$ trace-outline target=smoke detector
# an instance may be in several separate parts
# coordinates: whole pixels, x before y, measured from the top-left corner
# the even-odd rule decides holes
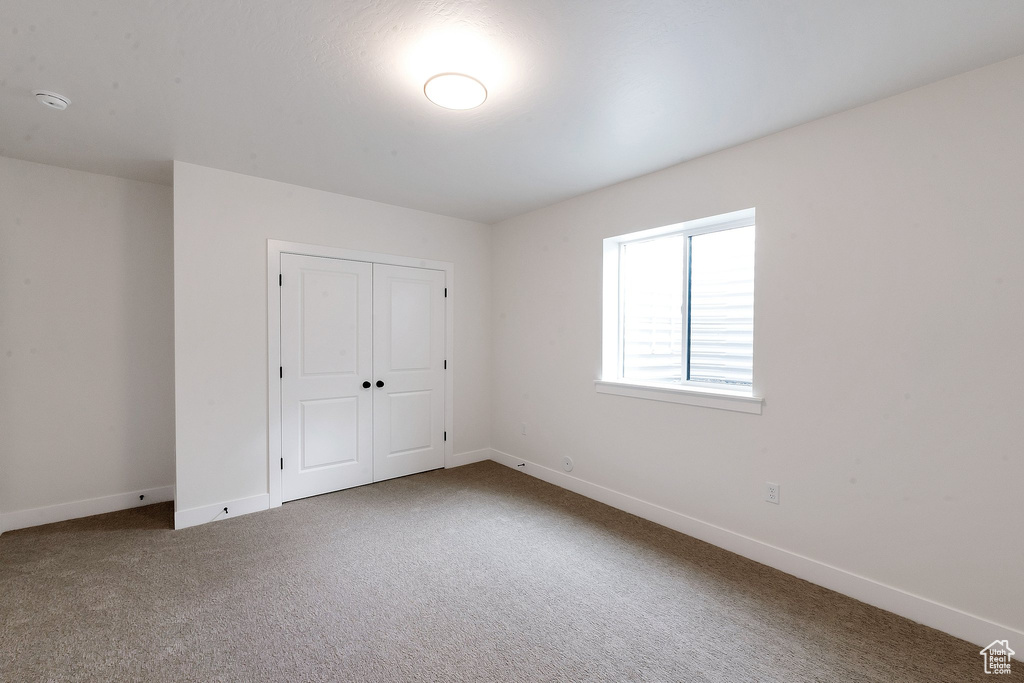
[[[38,90],[33,93],[36,99],[42,104],[50,108],[62,111],[66,109],[70,103],[70,99],[62,95],[48,91]]]

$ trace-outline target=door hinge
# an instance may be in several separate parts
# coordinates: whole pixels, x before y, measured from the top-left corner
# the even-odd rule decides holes
[[[448,294],[448,289],[446,288],[448,287],[444,288],[444,297],[447,298]]]
[[[283,456],[280,460],[280,469],[283,470]]]
[[[445,430],[444,435],[444,441],[448,440],[447,439],[447,433]]]
[[[283,378],[283,367],[282,365],[279,369],[279,377],[282,378]]]
[[[279,286],[283,286],[283,274],[279,274]]]

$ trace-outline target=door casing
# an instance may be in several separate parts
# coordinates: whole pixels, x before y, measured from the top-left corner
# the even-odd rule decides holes
[[[445,412],[444,421],[447,437],[444,443],[444,452],[446,468],[453,459],[453,382],[455,362],[453,338],[454,266],[451,262],[432,260],[270,239],[267,243],[268,385],[268,476],[270,508],[282,505],[282,479],[280,465],[282,454],[282,383],[280,375],[281,361],[281,288],[279,284],[282,253],[350,260],[444,271],[447,293],[445,300],[445,357],[447,361],[447,370],[445,374]]]

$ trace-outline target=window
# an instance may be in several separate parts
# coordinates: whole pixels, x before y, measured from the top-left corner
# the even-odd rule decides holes
[[[603,378],[597,382],[600,391],[665,400],[760,412],[760,400],[752,397],[753,367],[754,239],[754,209],[608,238],[604,246],[604,319]],[[686,398],[686,394],[701,395],[702,399]]]

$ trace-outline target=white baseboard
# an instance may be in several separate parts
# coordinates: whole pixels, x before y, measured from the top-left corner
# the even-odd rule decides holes
[[[1009,639],[1013,642],[1024,643],[1024,632],[989,621],[985,619],[780,548],[570,475],[564,472],[541,466],[491,448],[491,460],[560,487],[672,529],[813,583],[835,591],[983,647],[998,639]]]
[[[492,459],[491,458],[492,449],[488,448],[454,454],[445,460],[445,468],[452,468]]]
[[[220,520],[269,509],[270,498],[268,493],[264,493],[250,497],[182,510],[176,511],[174,517],[174,529],[182,529]],[[225,508],[229,510],[225,513]]]
[[[174,500],[174,486],[160,487],[66,503],[4,513],[0,514],[0,533],[8,531],[112,512],[163,502]]]

